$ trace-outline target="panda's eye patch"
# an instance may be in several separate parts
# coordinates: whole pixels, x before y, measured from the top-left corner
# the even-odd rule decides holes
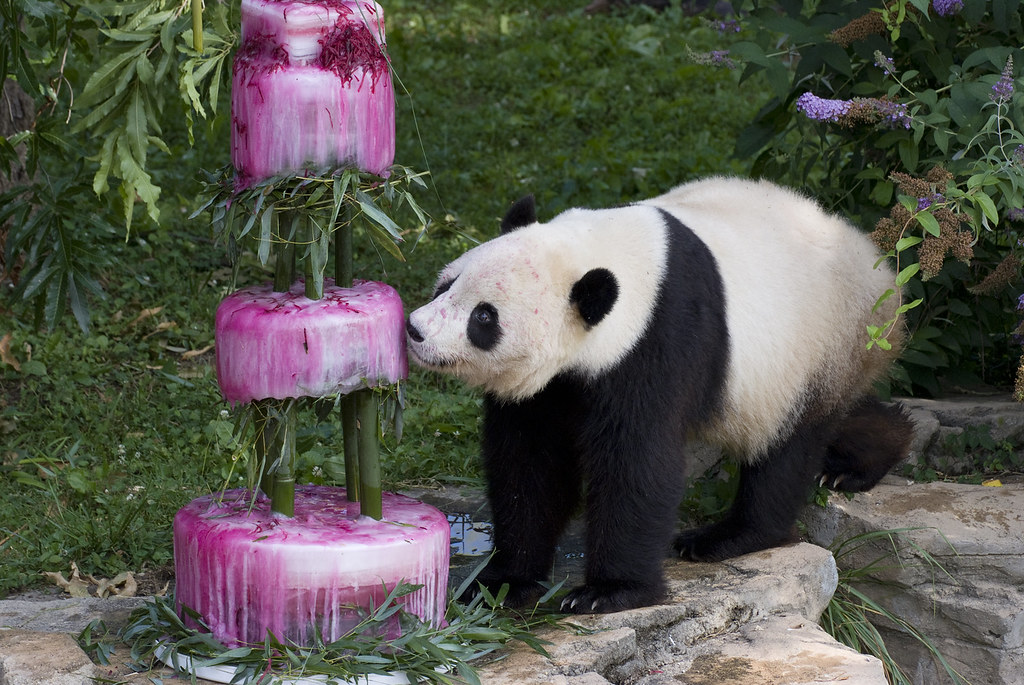
[[[471,343],[476,347],[485,351],[493,348],[500,340],[502,333],[499,323],[498,313],[495,307],[489,303],[483,302],[475,307],[470,314],[467,326],[467,335]]]
[[[441,283],[438,285],[433,295],[432,299],[435,299],[441,295],[449,290],[457,279],[456,277]]]

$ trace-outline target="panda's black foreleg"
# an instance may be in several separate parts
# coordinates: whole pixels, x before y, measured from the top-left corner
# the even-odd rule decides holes
[[[508,583],[509,589],[504,601],[506,605],[518,607],[532,604],[545,590],[539,583],[549,578],[558,539],[579,503],[581,480],[573,442],[564,420],[566,400],[555,383],[549,389],[522,403],[501,403],[486,397],[482,445],[488,497],[492,513],[495,555],[476,579],[493,593],[497,593],[503,584]],[[469,597],[476,593],[475,587],[468,591]]]
[[[563,601],[563,610],[581,613],[603,613],[658,603],[665,594],[663,563],[669,550],[684,484],[681,467],[678,462],[681,446],[677,436],[670,436],[671,427],[647,425],[639,432],[619,432],[613,428],[590,442],[583,465],[587,486],[586,498],[587,532],[585,584],[571,591]]]
[[[772,449],[758,461],[741,467],[739,488],[731,509],[722,521],[679,533],[674,546],[680,557],[688,560],[705,562],[722,560],[796,541],[795,522],[806,501],[815,476],[820,472],[830,431],[827,422],[802,424],[786,442]]]

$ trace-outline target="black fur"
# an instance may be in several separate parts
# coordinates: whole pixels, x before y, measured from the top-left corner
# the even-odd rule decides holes
[[[897,463],[908,454],[915,427],[912,420],[901,405],[895,404],[886,405],[873,397],[864,397],[840,423],[826,452],[820,482],[832,489],[848,492],[857,492],[869,490]]]
[[[476,306],[469,316],[467,327],[467,337],[474,346],[482,350],[490,350],[500,341],[502,334],[497,310],[494,306],[486,302],[482,302]]]
[[[527,604],[541,590],[536,583],[549,577],[556,541],[586,490],[586,584],[567,595],[565,608],[579,612],[604,612],[654,603],[663,595],[662,561],[669,549],[684,485],[682,448],[687,428],[710,420],[720,403],[729,352],[723,289],[713,255],[697,237],[670,214],[663,214],[669,229],[668,264],[651,325],[632,351],[615,367],[593,380],[566,373],[558,376],[540,393],[519,403],[504,403],[491,396],[485,397],[483,452],[494,522],[496,555],[479,579],[495,592],[504,581],[510,583],[509,604]]]
[[[500,227],[500,233],[505,234],[537,222],[537,217],[535,200],[534,196],[531,194],[523,197],[512,204],[502,221]]]
[[[883,405],[875,397],[863,397],[852,407],[823,418],[799,421],[794,432],[755,463],[742,465],[738,492],[731,509],[721,522],[680,533],[673,545],[681,557],[693,561],[717,561],[775,546],[796,540],[795,522],[815,478],[832,488],[852,492],[870,489],[908,452],[915,426],[900,405]]]
[[[593,327],[603,319],[611,310],[618,298],[619,292],[618,283],[613,273],[607,269],[597,268],[586,273],[574,284],[570,292],[570,302],[576,306],[588,328]]]

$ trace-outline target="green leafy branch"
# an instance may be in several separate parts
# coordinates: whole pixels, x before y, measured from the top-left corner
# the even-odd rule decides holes
[[[322,292],[324,275],[330,255],[331,243],[337,241],[337,231],[352,231],[357,225],[365,230],[375,248],[386,252],[402,262],[405,258],[400,246],[406,239],[406,233],[393,218],[403,211],[411,212],[417,223],[416,240],[432,222],[413,196],[413,188],[426,188],[425,172],[416,172],[396,164],[386,179],[351,168],[323,171],[317,174],[272,177],[240,190],[236,188],[231,167],[226,167],[206,180],[207,200],[192,216],[210,210],[215,233],[219,239],[239,248],[245,240],[253,241],[260,264],[268,266],[274,250],[300,248],[298,257],[306,266],[303,272],[312,277],[313,287]],[[309,223],[304,233],[295,221],[286,221],[283,227],[278,217],[308,217]]]
[[[133,661],[151,664],[158,655],[162,661],[185,664],[179,657],[189,657],[193,669],[212,666],[234,667],[234,678],[241,683],[268,673],[275,677],[324,676],[350,682],[371,674],[384,675],[397,671],[406,673],[411,682],[452,683],[481,683],[471,663],[516,640],[544,654],[544,642],[533,633],[541,625],[558,625],[562,617],[538,607],[525,615],[501,607],[502,596],[483,592],[467,605],[450,600],[444,626],[434,627],[403,610],[401,599],[420,587],[403,583],[391,590],[378,608],[366,614],[361,622],[337,640],[327,643],[318,635],[311,646],[286,645],[271,634],[263,644],[229,648],[214,639],[198,614],[186,608],[184,613],[201,628],[192,630],[178,614],[172,599],[156,597],[135,611],[120,638],[130,644]],[[474,572],[455,593],[460,594],[476,579]],[[393,637],[390,630],[396,621],[401,625],[401,636]],[[547,595],[552,596],[561,589],[555,586]]]
[[[193,142],[193,111],[207,116],[199,90],[205,83],[209,107],[215,114],[225,65],[236,39],[229,26],[226,7],[219,3],[210,14],[213,28],[204,31],[205,44],[210,47],[208,54],[199,54],[192,46],[192,21],[185,14],[191,1],[148,0],[140,2],[117,2],[95,3],[89,7],[96,15],[100,34],[106,38],[104,60],[92,73],[75,102],[74,109],[83,114],[72,127],[72,133],[88,132],[102,141],[99,152],[91,158],[98,165],[93,178],[93,190],[98,196],[108,193],[110,177],[118,179],[126,230],[131,230],[134,206],[137,199],[142,201],[150,218],[155,222],[159,219],[158,201],[160,189],[146,170],[148,153],[151,146],[169,155],[157,114],[166,105],[167,81],[176,78],[182,99],[190,105],[187,115],[189,139]],[[179,66],[179,54],[186,58]]]

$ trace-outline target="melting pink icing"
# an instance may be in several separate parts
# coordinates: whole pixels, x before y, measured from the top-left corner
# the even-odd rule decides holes
[[[402,301],[394,289],[383,282],[357,281],[352,288],[340,288],[327,278],[322,299],[312,301],[305,296],[302,281],[296,282],[288,292],[274,292],[269,284],[241,289],[221,301],[216,314],[216,360],[218,381],[224,398],[232,404],[266,398],[315,397],[336,393],[348,393],[359,388],[393,384],[408,376]]]
[[[253,506],[248,491],[234,490],[198,498],[180,510],[174,519],[174,547],[176,578],[176,603],[199,611],[215,637],[230,646],[264,641],[268,629],[279,639],[309,645],[314,624],[327,642],[340,638],[361,619],[352,606],[371,611],[399,581],[424,585],[403,599],[405,610],[436,626],[443,623],[446,604],[450,530],[445,515],[430,505],[393,493],[383,493],[383,521],[357,516],[358,506],[347,502],[344,489],[319,486],[296,487],[294,518],[281,517],[269,511],[269,500],[261,496]],[[398,634],[397,623],[388,632]]]
[[[395,145],[394,90],[385,56],[382,8],[375,2],[348,0],[327,0],[315,3],[302,0],[242,0],[242,44],[235,58],[232,93],[232,159],[242,184],[280,174],[301,172],[305,168],[348,164],[384,176],[393,162]],[[339,36],[346,37],[345,45],[338,42]]]

